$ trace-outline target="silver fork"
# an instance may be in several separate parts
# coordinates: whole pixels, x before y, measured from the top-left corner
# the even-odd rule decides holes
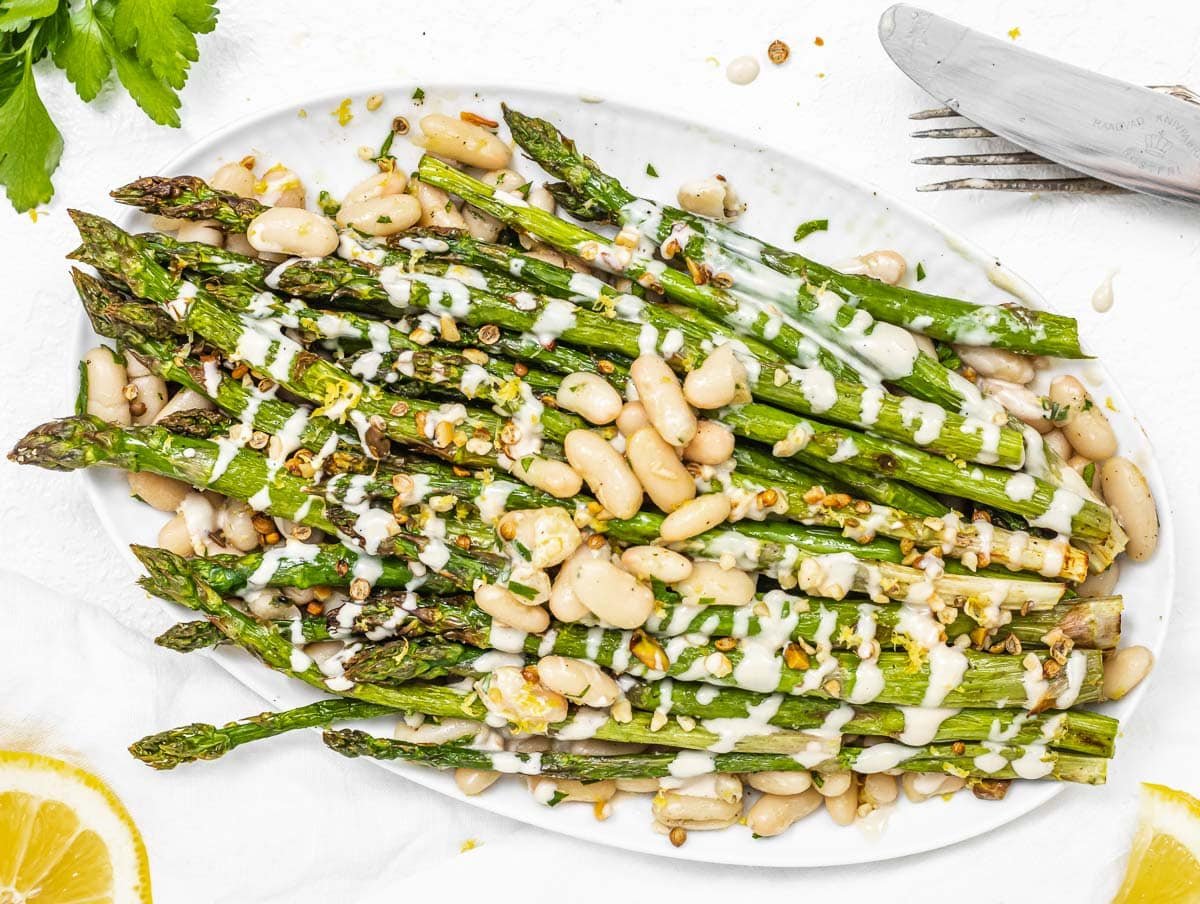
[[[912,160],[919,165],[968,166],[1047,166],[1059,171],[1064,175],[1047,178],[991,178],[971,177],[918,185],[916,191],[977,190],[1028,192],[1120,193],[1127,190],[1062,166],[1033,152],[1017,149],[988,153],[972,153],[922,157]],[[991,131],[963,120],[967,125],[928,129],[911,133],[910,137],[926,139],[988,139],[1005,140]],[[1148,87],[1194,104],[1200,104],[1200,95],[1183,85],[1159,85]],[[920,111],[909,116],[909,120],[928,120],[958,117],[957,113],[948,107]]]

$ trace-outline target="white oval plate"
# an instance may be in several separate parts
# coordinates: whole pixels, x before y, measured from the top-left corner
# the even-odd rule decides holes
[[[378,147],[395,114],[415,120],[428,112],[470,110],[498,119],[500,100],[553,121],[634,191],[669,201],[682,181],[718,172],[726,176],[750,206],[739,226],[786,246],[800,221],[828,217],[831,229],[803,241],[804,253],[833,264],[874,248],[896,248],[908,258],[911,273],[921,261],[927,276],[920,288],[985,303],[1012,302],[1014,293],[1033,307],[1046,307],[1043,297],[972,244],[861,181],[834,173],[801,158],[657,112],[609,102],[589,103],[564,95],[525,89],[477,89],[452,85],[428,87],[421,107],[412,102],[413,85],[382,89],[389,101],[376,114],[365,110],[366,91],[353,95],[353,120],[343,129],[330,114],[346,95],[328,95],[238,121],[192,147],[162,168],[160,173],[210,176],[219,164],[255,154],[261,170],[279,160],[297,171],[306,182],[310,206],[321,188],[336,197],[375,170],[355,155],[360,146]],[[1016,782],[1003,803],[982,802],[963,792],[947,802],[896,806],[882,831],[837,828],[822,812],[777,838],[756,840],[741,826],[713,833],[693,832],[684,846],[676,849],[651,829],[647,799],[618,800],[608,821],[596,822],[589,807],[569,805],[550,809],[536,803],[519,781],[502,782],[480,797],[464,798],[447,774],[401,763],[382,764],[411,780],[490,811],[579,838],[650,854],[715,863],[781,867],[837,865],[881,860],[931,850],[988,832],[1023,815],[1067,789],[1051,782]],[[1131,603],[1124,642],[1145,644],[1157,653],[1164,641],[1174,582],[1174,553],[1170,506],[1149,442],[1105,368],[1094,361],[1074,367],[1098,400],[1109,399],[1120,413],[1113,417],[1123,453],[1140,464],[1158,501],[1162,521],[1160,548],[1151,563],[1123,568],[1119,589]],[[87,472],[87,489],[107,530],[127,556],[129,543],[153,544],[164,517],[131,499],[121,473]],[[213,654],[231,673],[278,708],[296,706],[314,698],[311,691],[265,669],[244,654],[222,650]],[[1130,717],[1145,690],[1144,686],[1106,711],[1123,719]],[[399,137],[392,148],[403,167],[414,167],[420,151]],[[163,629],[168,617],[151,605],[147,613],[147,633]],[[80,354],[97,342],[85,318],[79,337]],[[124,225],[146,228],[146,217],[133,210],[123,218]],[[518,156],[513,164],[527,176],[538,175],[530,162]],[[1070,794],[1104,794],[1103,788],[1072,788]],[[1122,738],[1121,745],[1139,743],[1135,731]],[[646,175],[650,163],[660,177]]]

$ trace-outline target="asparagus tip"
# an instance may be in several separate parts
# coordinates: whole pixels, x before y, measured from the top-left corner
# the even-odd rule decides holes
[[[207,621],[199,621],[183,622],[172,626],[154,638],[154,644],[181,653],[188,653],[217,646],[225,641],[225,636],[213,625]]]
[[[22,437],[8,454],[8,459],[16,464],[37,466],[48,470],[69,471],[85,468],[108,458],[113,437],[113,428],[94,416],[84,414],[54,420],[38,426]]]
[[[182,764],[204,759],[217,759],[230,749],[227,738],[213,725],[202,723],[194,723],[144,737],[129,746],[129,752],[137,759],[156,769],[168,770]]]

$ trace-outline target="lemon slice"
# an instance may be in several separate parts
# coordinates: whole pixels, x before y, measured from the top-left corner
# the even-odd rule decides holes
[[[66,762],[32,753],[0,751],[0,904],[148,904],[151,900],[148,858],[141,836],[121,802],[99,778]]]
[[[1186,793],[1161,785],[1143,783],[1139,823],[1123,883],[1112,904],[1195,904],[1200,901],[1200,801]]]

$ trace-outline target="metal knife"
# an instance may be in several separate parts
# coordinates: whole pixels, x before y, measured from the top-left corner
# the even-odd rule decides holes
[[[1076,67],[995,39],[922,9],[898,3],[883,12],[878,29],[883,48],[905,74],[947,106],[973,122],[1055,162],[1125,188],[1173,200],[1200,203],[1200,109],[1163,94]]]

